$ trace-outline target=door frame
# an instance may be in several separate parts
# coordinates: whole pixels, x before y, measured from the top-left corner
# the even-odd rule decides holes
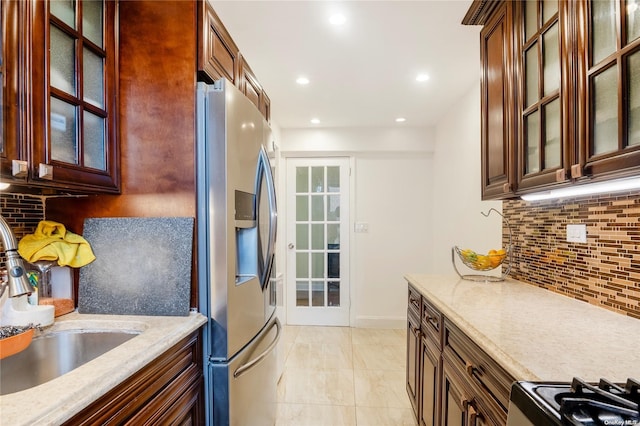
[[[331,159],[342,158],[348,160],[349,168],[348,174],[349,178],[349,214],[347,219],[348,223],[349,248],[346,254],[348,255],[349,271],[348,277],[349,281],[348,303],[349,309],[348,317],[349,319],[349,327],[353,327],[356,322],[357,303],[355,286],[356,278],[356,272],[352,266],[354,255],[354,244],[351,243],[354,237],[355,203],[355,177],[356,161],[354,156],[341,154],[304,152],[305,153],[295,152],[286,153],[281,151],[281,157],[284,161],[283,167],[284,171],[279,174],[279,183],[281,190],[280,205],[284,207],[279,210],[279,230],[285,230],[280,239],[280,256],[283,261],[284,282],[283,289],[283,305],[285,313],[284,317],[286,324],[290,324],[289,317],[286,313],[288,304],[288,290],[287,286],[288,282],[287,272],[289,267],[288,262],[287,248],[289,237],[287,234],[288,212],[291,211],[288,202],[288,188],[292,183],[287,181],[286,177],[290,159]]]

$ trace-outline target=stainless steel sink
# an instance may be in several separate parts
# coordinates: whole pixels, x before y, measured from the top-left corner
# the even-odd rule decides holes
[[[92,360],[138,335],[141,331],[104,330],[63,330],[49,333],[35,338],[27,349],[19,353],[0,360],[0,396],[24,390],[52,380]]]

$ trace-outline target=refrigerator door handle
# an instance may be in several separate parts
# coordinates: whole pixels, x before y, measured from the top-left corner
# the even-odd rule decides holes
[[[259,160],[258,173],[256,185],[257,186],[258,200],[261,192],[261,181],[264,177],[268,194],[267,195],[269,206],[269,229],[267,251],[264,260],[264,264],[261,271],[260,282],[262,288],[265,289],[268,284],[270,279],[272,263],[274,255],[276,234],[277,230],[277,214],[275,186],[267,153],[265,147],[261,146],[259,154]]]
[[[276,328],[276,335],[274,339],[268,347],[259,355],[248,362],[242,365],[235,370],[233,374],[234,378],[237,378],[244,374],[265,359],[268,354],[274,349],[280,338],[282,328],[277,316],[274,323],[270,327],[271,329],[274,325]]]

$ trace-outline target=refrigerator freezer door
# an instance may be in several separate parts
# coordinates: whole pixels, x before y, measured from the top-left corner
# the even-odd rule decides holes
[[[261,158],[261,151],[264,141],[264,121],[259,111],[238,89],[223,79],[212,86],[198,82],[198,150],[197,154],[198,218],[198,261],[201,311],[211,318],[210,328],[211,338],[205,341],[209,355],[217,360],[229,360],[258,334],[273,313],[273,309],[268,302],[270,290],[263,285],[264,270],[270,266],[260,261],[260,228],[265,229],[268,236],[262,250],[267,254],[273,253],[272,247],[275,237],[275,225],[263,226],[276,219],[259,221],[259,210],[270,209],[266,217],[275,217],[275,200],[267,188],[273,183],[270,167]],[[261,198],[259,192],[263,186],[267,189]]]
[[[246,347],[241,351],[228,363],[213,363],[209,365],[213,382],[213,425],[252,426],[274,426],[276,417],[277,371],[277,363],[276,346],[281,334],[281,326],[275,314],[261,333]]]

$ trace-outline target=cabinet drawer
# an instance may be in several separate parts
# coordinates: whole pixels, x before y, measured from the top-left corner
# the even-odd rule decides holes
[[[489,397],[499,404],[506,413],[508,407],[510,388],[514,378],[508,373],[454,325],[445,318],[444,323],[444,347],[443,352],[456,368],[461,371]]]
[[[418,323],[421,315],[421,309],[422,297],[418,291],[410,285],[408,287],[408,314],[413,316],[418,319]]]
[[[442,314],[426,299],[422,297],[422,308],[421,321],[422,331],[437,345],[438,349],[441,349],[442,341]]]

